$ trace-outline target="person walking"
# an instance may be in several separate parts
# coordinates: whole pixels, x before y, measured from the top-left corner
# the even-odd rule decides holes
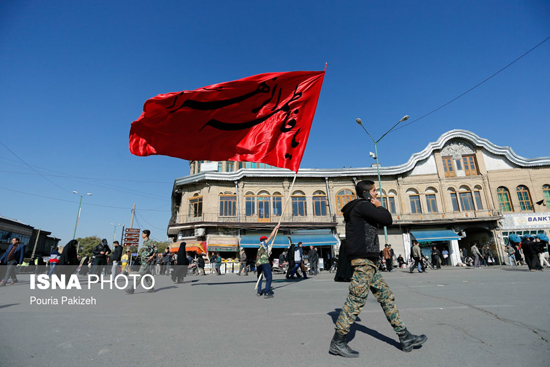
[[[510,245],[507,245],[506,248],[506,252],[509,258],[509,264],[512,268],[512,266],[516,266],[515,251]]]
[[[402,350],[408,352],[424,343],[428,338],[424,335],[414,335],[409,332],[401,319],[397,308],[394,302],[395,298],[393,293],[383,279],[376,264],[380,250],[378,236],[378,225],[388,226],[392,224],[392,216],[377,198],[377,194],[374,182],[365,180],[359,182],[356,186],[356,193],[358,198],[346,204],[342,210],[345,222],[347,246],[347,256],[354,270],[352,279],[349,288],[349,294],[336,322],[334,335],[330,344],[329,353],[348,358],[357,358],[359,353],[353,350],[347,345],[346,337],[365,304],[370,290],[380,303],[388,321],[391,325],[399,338]]]
[[[386,267],[387,271],[390,272],[392,271],[392,264],[391,266],[392,261],[392,257],[391,252],[387,244],[386,243],[384,250],[382,250],[382,254],[384,261],[385,259]]]
[[[310,274],[316,275],[319,273],[318,268],[318,264],[319,258],[317,250],[315,249],[313,245],[312,246],[311,244],[310,249],[308,254],[310,263]]]
[[[411,268],[409,273],[413,273],[414,269],[417,268],[419,273],[423,273],[422,263],[421,262],[422,252],[417,241],[413,241],[413,247],[411,253],[412,253],[412,257],[415,262],[413,266]]]
[[[205,276],[206,276],[205,269],[205,263],[203,255],[199,254],[197,258],[197,264],[199,271],[198,275],[199,274],[202,272],[202,275]]]
[[[130,267],[131,255],[131,251],[129,250],[127,250],[125,254],[121,257],[121,270],[122,274],[127,275],[129,275],[128,274]]]
[[[55,269],[55,268],[59,262],[60,258],[60,254],[61,255],[58,250],[58,247],[54,247],[54,248],[50,254],[49,261],[49,269],[48,276],[51,276],[53,273]]]
[[[100,243],[94,247],[93,252],[94,256],[95,256],[91,274],[96,274],[94,275],[102,274],[104,268],[107,263],[106,259],[110,253],[110,249],[108,243],[106,239],[102,239]]]
[[[247,276],[248,276],[247,260],[247,256],[244,248],[241,248],[240,251],[240,266],[238,274],[236,274],[240,276],[242,271],[244,270],[244,275]]]
[[[547,261],[548,249],[547,242],[541,240],[541,236],[540,238],[538,234],[535,238],[535,244],[537,252],[538,252],[539,260],[541,267],[546,267],[546,268],[550,267],[550,263]]]
[[[0,257],[0,264],[7,265],[6,273],[5,274],[0,282],[0,286],[5,286],[9,279],[12,281],[7,284],[12,285],[18,282],[16,274],[16,269],[17,265],[23,263],[25,251],[25,245],[21,243],[19,238],[12,238],[12,243],[8,248],[6,252]]]
[[[111,272],[113,279],[119,274],[119,270],[122,256],[122,248],[119,243],[118,241],[114,241],[113,244],[114,248],[110,258],[110,261],[112,265]]]
[[[158,251],[157,247],[149,237],[151,232],[147,229],[142,231],[143,245],[141,252],[141,264],[139,270],[139,276],[135,280],[135,284],[139,284],[145,275],[147,274],[151,275],[151,267],[154,266],[154,261],[155,255]],[[129,294],[134,294],[135,288],[133,284],[130,284],[128,288],[124,291]],[[151,293],[155,291],[154,286],[149,288],[146,292]],[[151,285],[152,282],[148,284]]]
[[[266,299],[275,297],[271,288],[272,278],[272,273],[269,258],[271,254],[268,245],[281,225],[277,224],[271,233],[269,237],[264,236],[260,237],[260,242],[256,258],[256,263],[257,273],[258,279],[262,274],[266,281],[265,287],[262,291],[262,280],[260,279],[258,283],[257,290],[257,296],[261,296],[263,295]]]
[[[190,263],[187,257],[186,248],[186,242],[181,242],[178,250],[177,257],[177,263],[172,273],[172,280],[176,283],[184,283],[184,279],[187,274]]]
[[[170,274],[170,264],[172,260],[172,255],[168,246],[163,254],[162,261],[162,263],[160,273],[160,275],[164,275],[169,276]]]
[[[479,269],[480,267],[480,258],[483,258],[483,256],[480,252],[477,246],[477,242],[473,242],[471,248],[472,255],[474,256],[474,263],[475,269]]]
[[[432,259],[432,263],[434,267],[434,268],[441,269],[440,254],[440,252],[435,245],[434,245],[431,253]]]

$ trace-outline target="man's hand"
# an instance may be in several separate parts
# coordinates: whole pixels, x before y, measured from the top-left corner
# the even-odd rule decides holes
[[[376,198],[373,198],[369,201],[377,208],[382,205],[381,201]]]
[[[106,253],[103,251],[101,251],[100,254],[102,254],[102,255]]]

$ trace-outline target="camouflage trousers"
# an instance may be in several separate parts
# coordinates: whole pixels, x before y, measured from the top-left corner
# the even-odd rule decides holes
[[[151,274],[151,266],[153,265],[146,263],[142,263],[140,266],[138,273],[139,273],[139,277],[136,277],[136,281],[134,282],[139,285],[143,277],[147,274]],[[148,287],[152,286],[152,281],[148,276],[145,281]]]
[[[354,259],[351,263],[354,268],[352,279],[349,288],[349,293],[345,303],[336,323],[335,328],[338,333],[345,335],[349,334],[350,328],[365,305],[369,291],[370,290],[380,304],[388,320],[395,332],[399,334],[405,330],[405,326],[399,316],[399,312],[394,303],[395,299],[393,292],[391,291],[379,272],[376,266],[372,261],[365,259]]]

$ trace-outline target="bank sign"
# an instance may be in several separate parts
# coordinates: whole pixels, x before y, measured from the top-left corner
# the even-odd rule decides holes
[[[540,214],[524,214],[504,215],[504,222],[502,226],[503,229],[512,229],[535,228],[550,228],[550,213],[544,213]]]

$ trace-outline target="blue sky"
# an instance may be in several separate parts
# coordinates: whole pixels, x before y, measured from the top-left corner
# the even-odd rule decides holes
[[[164,241],[170,213],[170,197],[174,179],[189,174],[189,162],[164,156],[134,157],[128,151],[128,135],[131,122],[140,116],[144,101],[158,94],[192,89],[266,72],[324,69],[325,61],[329,64],[309,140],[301,168],[369,167],[373,162],[367,153],[373,149],[371,141],[354,120],[359,117],[377,139],[404,115],[411,115],[410,122],[432,111],[475,86],[550,36],[550,3],[546,1],[283,1],[273,2],[251,1],[1,1],[0,11],[0,214],[51,232],[64,244],[72,238],[80,198],[71,191],[94,194],[84,199],[77,237],[96,235],[113,240],[113,223],[129,225],[132,205],[136,203],[138,227],[151,229],[153,238]],[[399,165],[449,129],[465,129],[528,158],[549,156],[550,40],[490,80],[439,111],[387,135],[378,147],[382,165]]]

